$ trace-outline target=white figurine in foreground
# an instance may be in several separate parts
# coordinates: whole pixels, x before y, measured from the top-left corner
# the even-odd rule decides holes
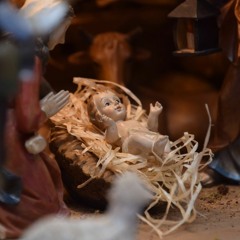
[[[158,102],[155,103],[155,105],[151,104],[147,122],[147,127],[140,122],[136,120],[127,120],[126,117],[127,113],[126,108],[117,95],[111,90],[105,90],[97,93],[92,96],[88,104],[88,112],[90,121],[98,127],[106,132],[105,140],[109,143],[121,147],[123,152],[127,152],[133,154],[147,155],[153,153],[160,157],[166,153],[170,152],[169,141],[168,136],[159,134],[158,129],[158,119],[159,115],[162,111],[162,105]]]
[[[127,172],[122,175],[117,177],[109,193],[109,206],[107,212],[103,215],[85,219],[73,219],[58,217],[49,217],[41,220],[31,226],[22,237],[21,240],[89,240],[133,240],[136,238],[137,222],[138,222],[137,215],[153,196],[146,188],[140,178],[134,173]]]

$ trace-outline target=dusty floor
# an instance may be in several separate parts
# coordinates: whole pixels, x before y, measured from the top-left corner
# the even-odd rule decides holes
[[[225,240],[240,240],[240,186],[230,186],[220,185],[215,187],[204,189],[202,190],[196,203],[196,207],[199,213],[196,219],[193,223],[183,225],[181,228],[169,235],[162,238],[165,240]],[[144,224],[140,224],[137,240],[156,240],[160,238],[155,235],[151,233],[151,228]],[[80,210],[70,204],[73,209],[73,213],[77,215],[85,215],[91,214],[88,210],[84,209]]]
[[[163,238],[166,240],[223,240],[227,239],[230,240],[240,240],[240,186],[227,186],[221,185],[219,186],[207,189],[203,189],[196,204],[196,207],[200,214],[199,214],[194,222],[190,224],[186,224],[177,231]],[[148,239],[157,239],[156,237],[152,237],[146,238],[146,234],[147,228],[144,226],[139,235],[139,240]]]

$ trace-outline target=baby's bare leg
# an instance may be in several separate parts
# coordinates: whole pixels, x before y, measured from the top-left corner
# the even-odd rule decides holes
[[[169,141],[168,136],[166,136],[158,135],[160,136],[156,139],[149,137],[149,135],[139,134],[133,134],[132,135],[128,137],[128,145],[127,143],[128,148],[128,152],[132,154],[137,154],[146,155],[150,154],[154,152],[156,154],[160,157],[165,151],[166,145]]]
[[[130,136],[129,136],[127,140],[128,142],[127,147],[128,145],[128,152],[132,154],[142,154],[146,155],[152,152],[153,144],[154,143],[153,140],[143,134],[134,134]]]
[[[169,143],[169,139],[168,136],[162,136],[160,135],[157,141],[154,142],[153,148],[152,150],[157,156],[162,157],[163,154],[170,151]]]
[[[127,142],[128,140],[128,145],[127,143],[128,148],[128,152],[132,154],[137,154],[148,155],[149,153],[153,153],[160,157],[162,157],[164,153],[168,153],[170,151],[169,140],[168,136],[158,135],[160,136],[156,139],[153,139],[146,135],[142,134],[134,134],[130,136],[129,136]]]

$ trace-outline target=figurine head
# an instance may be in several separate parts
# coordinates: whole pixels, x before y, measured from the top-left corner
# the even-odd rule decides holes
[[[104,128],[101,118],[102,114],[114,120],[115,121],[125,120],[126,118],[126,109],[120,98],[114,92],[109,90],[105,90],[105,91],[100,92],[93,95],[89,101],[88,106],[88,112],[90,119],[91,122],[102,129]]]

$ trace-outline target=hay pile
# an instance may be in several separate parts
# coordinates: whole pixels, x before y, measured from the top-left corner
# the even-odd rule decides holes
[[[208,164],[211,160],[212,154],[210,150],[206,148],[206,144],[201,152],[197,152],[198,144],[193,135],[185,132],[182,137],[171,143],[171,151],[161,159],[151,156],[147,159],[140,156],[127,153],[122,153],[119,148],[113,148],[110,144],[106,143],[103,132],[102,132],[90,123],[87,112],[87,101],[91,95],[98,91],[102,86],[110,85],[119,89],[119,94],[127,108],[127,119],[134,119],[146,124],[147,118],[145,111],[142,107],[139,99],[127,89],[106,81],[100,81],[81,78],[73,78],[78,87],[75,93],[71,94],[70,103],[51,119],[56,126],[64,126],[69,134],[76,137],[80,141],[83,148],[83,152],[89,152],[97,156],[96,164],[89,180],[78,186],[80,188],[89,186],[87,184],[94,179],[102,177],[106,170],[110,170],[116,174],[126,171],[134,171],[143,178],[151,191],[155,194],[154,199],[145,211],[143,216],[139,216],[142,220],[152,226],[159,236],[161,237],[173,231],[186,222],[190,222],[194,220],[196,216],[196,210],[194,206],[195,201],[201,190],[201,184],[199,183],[198,174],[200,168],[204,167],[201,163],[201,159],[205,158],[204,164]],[[148,212],[160,202],[166,202],[166,207],[164,215],[160,218],[156,218]],[[178,210],[179,215],[177,219],[169,219],[169,212],[172,207]],[[206,143],[209,137],[209,132],[206,138]]]

